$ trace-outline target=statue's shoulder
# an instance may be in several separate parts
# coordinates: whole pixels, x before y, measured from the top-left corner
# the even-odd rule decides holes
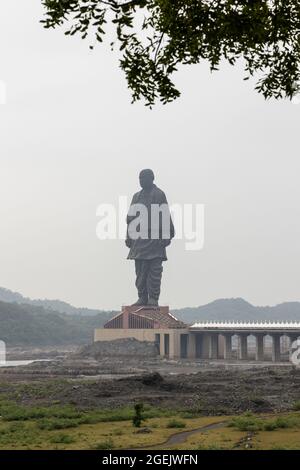
[[[165,192],[155,185],[155,189],[154,187],[155,193],[157,197],[160,201],[165,201],[166,199],[166,197]]]
[[[140,198],[140,197],[142,190],[139,191],[135,193],[134,194],[132,200],[133,203],[136,203]]]

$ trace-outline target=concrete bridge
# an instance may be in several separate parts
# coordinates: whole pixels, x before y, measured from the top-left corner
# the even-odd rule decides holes
[[[246,360],[250,358],[247,352],[251,352],[251,359],[254,358],[254,347],[256,360],[261,361],[265,360],[271,355],[274,362],[282,361],[284,351],[287,360],[291,343],[300,338],[300,322],[269,322],[265,321],[257,322],[225,321],[219,321],[197,322],[192,325],[188,325],[177,319],[170,312],[168,306],[153,307],[145,306],[138,307],[134,306],[123,306],[118,314],[106,322],[103,328],[95,329],[94,341],[110,341],[122,338],[135,338],[140,341],[149,341],[155,343],[161,357],[199,359],[221,359],[225,360],[236,359]],[[252,336],[252,341],[248,341],[248,336]],[[269,352],[265,349],[269,344]],[[233,352],[233,342],[236,347]],[[250,351],[249,344],[253,345]],[[268,341],[264,340],[268,335]]]
[[[238,359],[243,360],[248,359],[248,336],[253,335],[255,338],[255,357],[257,361],[263,361],[265,358],[265,343],[264,339],[268,334],[272,339],[272,362],[279,362],[281,359],[281,346],[282,342],[281,338],[285,337],[290,345],[300,336],[300,322],[239,322],[214,321],[210,322],[199,322],[194,324],[189,327],[189,331],[187,345],[187,357],[192,358],[215,359],[221,358],[227,360],[232,359],[232,337],[237,334],[238,340]]]

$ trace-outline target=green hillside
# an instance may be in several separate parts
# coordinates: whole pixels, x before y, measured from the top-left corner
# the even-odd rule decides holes
[[[56,312],[39,307],[25,304],[8,303],[0,301],[0,339],[6,342],[7,347],[22,345],[49,345],[72,344],[90,343],[93,338],[93,332],[94,328],[102,326],[112,314],[110,312],[89,316],[82,317],[77,315],[69,315]]]

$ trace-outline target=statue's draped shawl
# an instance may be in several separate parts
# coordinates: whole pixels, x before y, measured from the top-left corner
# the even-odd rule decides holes
[[[163,204],[167,211],[169,219],[169,226],[170,230],[168,239],[174,238],[174,228],[165,193],[155,185],[149,190],[142,190],[134,194],[127,219],[127,225],[136,217],[132,217],[131,212],[132,206],[136,204],[142,204],[147,208],[148,212],[149,239],[142,238],[132,239],[127,230],[127,238],[131,238],[131,247],[127,259],[133,259],[148,260],[156,258],[160,258],[163,260],[167,260],[165,244],[163,238],[167,238],[162,233],[161,219],[159,222],[159,227],[154,227],[158,230],[159,238],[155,239],[151,239],[150,234],[151,226],[153,229],[153,222],[151,219],[151,205],[155,204],[159,205]]]

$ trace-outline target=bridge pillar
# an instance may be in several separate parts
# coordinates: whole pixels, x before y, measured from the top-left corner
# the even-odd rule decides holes
[[[281,355],[280,354],[280,334],[273,334],[272,337],[272,361],[275,362],[280,362]]]
[[[218,337],[218,358],[224,359],[225,355],[225,339],[224,334],[219,334]]]
[[[244,360],[246,360],[248,355],[247,344],[247,334],[239,334],[239,359]]]
[[[259,361],[263,361],[264,359],[264,335],[262,334],[256,334],[256,360]]]
[[[227,360],[231,359],[232,357],[232,335],[230,334],[226,334],[225,336],[224,334],[224,339],[225,343],[224,348],[224,359]]]
[[[205,359],[209,359],[210,355],[210,335],[207,333],[205,333],[201,335],[201,358]]]
[[[196,358],[196,334],[192,333],[189,333],[188,338],[187,353],[187,357],[191,359]]]
[[[211,335],[210,333],[209,350],[209,358],[212,359],[217,359],[218,357],[218,333],[212,333]]]

